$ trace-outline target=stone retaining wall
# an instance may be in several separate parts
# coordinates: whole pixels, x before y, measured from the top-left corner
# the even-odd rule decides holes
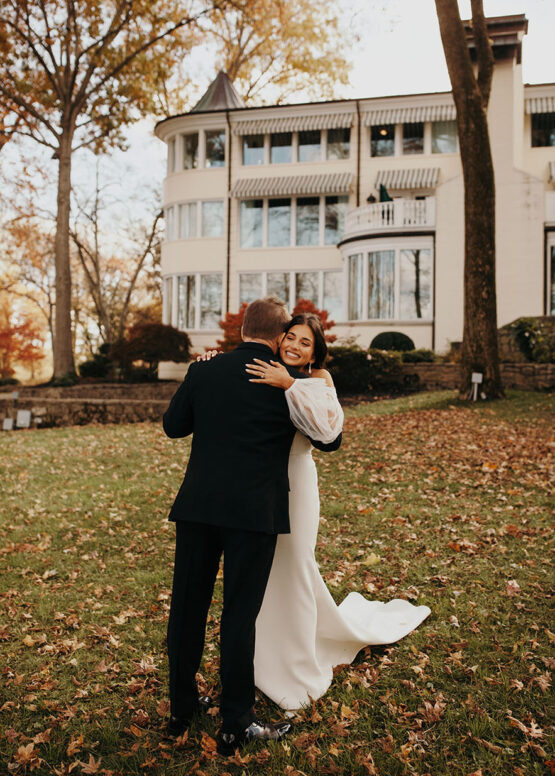
[[[419,363],[417,364],[406,364],[402,366],[403,379],[406,385],[420,390],[453,389],[458,388],[459,372],[459,364],[447,363]],[[528,362],[524,363],[501,363],[501,370],[502,381],[505,388],[525,390],[549,390],[555,388],[555,364],[536,364]]]

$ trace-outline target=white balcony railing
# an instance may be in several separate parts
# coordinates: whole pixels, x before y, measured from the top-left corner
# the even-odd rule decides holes
[[[435,227],[435,197],[428,197],[422,200],[408,199],[396,199],[392,201],[374,203],[363,206],[351,211],[346,214],[345,223],[344,238],[360,234],[383,230],[401,230],[417,227]]]

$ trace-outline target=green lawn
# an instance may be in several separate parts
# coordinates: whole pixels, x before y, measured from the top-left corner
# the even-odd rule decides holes
[[[450,391],[354,406],[347,411],[343,447],[333,455],[317,454],[323,517],[317,553],[322,571],[338,603],[352,589],[383,601],[399,596],[431,607],[432,613],[417,630],[393,646],[362,650],[353,665],[339,669],[327,695],[294,719],[294,730],[285,744],[248,747],[236,761],[219,758],[213,751],[217,717],[203,718],[177,746],[162,734],[168,710],[165,641],[172,569],[174,527],[165,520],[186,464],[188,442],[167,440],[159,425],[95,426],[5,433],[0,439],[2,498],[0,513],[0,772],[47,774],[280,774],[361,774],[439,776],[517,776],[550,773],[549,709],[553,634],[549,629],[549,496],[550,430],[553,426],[553,398],[545,394],[514,392],[498,403],[460,404]],[[217,691],[217,627],[221,590],[217,588],[202,672],[202,688]],[[260,700],[260,714],[279,718],[279,708]]]

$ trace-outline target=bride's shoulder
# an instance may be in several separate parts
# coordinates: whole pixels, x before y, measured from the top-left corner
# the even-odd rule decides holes
[[[313,377],[319,378],[325,380],[327,385],[334,388],[334,383],[331,375],[328,370],[324,369],[313,369],[311,375]]]

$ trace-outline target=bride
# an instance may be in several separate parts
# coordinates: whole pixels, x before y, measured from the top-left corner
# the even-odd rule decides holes
[[[280,363],[257,360],[246,366],[252,381],[284,389],[292,421],[297,429],[290,453],[288,470],[290,490],[289,495],[290,533],[278,536],[272,567],[261,609],[256,622],[255,661],[255,685],[267,696],[285,710],[298,709],[321,697],[331,685],[334,666],[352,662],[363,646],[395,643],[417,627],[432,612],[428,606],[415,606],[403,599],[393,599],[387,603],[368,600],[356,592],[350,592],[338,607],[321,576],[315,556],[319,519],[319,494],[316,468],[311,454],[312,446],[308,438],[330,444],[342,430],[343,416],[330,373],[322,367],[328,354],[321,320],[314,314],[301,314],[293,317],[287,326],[279,350]],[[284,364],[306,373],[309,378],[293,380]]]

